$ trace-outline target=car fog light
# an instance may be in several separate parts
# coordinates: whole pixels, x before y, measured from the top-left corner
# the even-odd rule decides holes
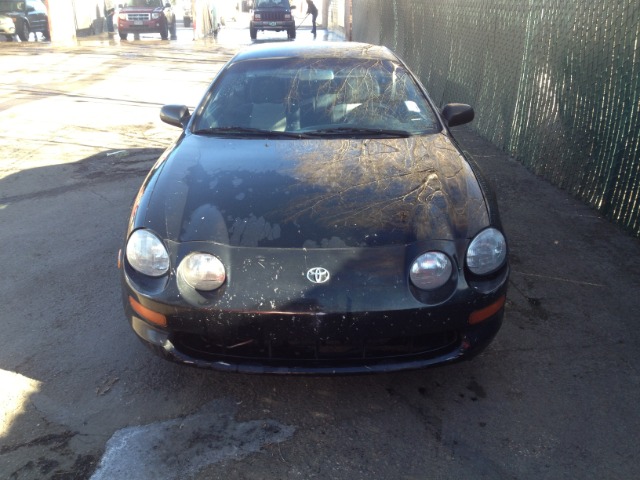
[[[170,265],[168,253],[163,243],[156,235],[145,229],[141,229],[133,232],[128,240],[126,248],[126,256],[129,263],[134,269],[143,274],[153,277],[158,277],[164,275],[168,270]]]
[[[448,257],[444,253],[432,251],[422,254],[413,262],[410,272],[410,278],[413,284],[418,288],[425,290],[431,290],[442,286],[450,279],[452,272],[452,264]]]
[[[195,289],[208,291],[218,289],[225,281],[226,277],[226,273],[224,265],[216,256],[210,254],[197,252],[190,254],[182,260],[178,269],[178,273],[185,281],[189,285]]]
[[[492,273],[499,269],[504,264],[507,253],[507,246],[506,241],[502,233],[498,230],[494,228],[489,228],[479,233],[472,241],[467,250],[467,266],[472,273],[479,275],[484,275]]]

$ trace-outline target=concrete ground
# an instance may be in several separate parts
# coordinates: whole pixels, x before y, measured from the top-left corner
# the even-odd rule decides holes
[[[219,38],[195,42],[181,29],[177,43],[148,38],[126,43],[102,36],[84,41],[79,46],[57,47],[46,43],[0,44],[0,306],[0,478],[17,479],[377,479],[443,479],[456,478],[561,479],[566,478],[639,479],[640,397],[637,314],[640,307],[640,243],[590,209],[534,175],[466,127],[455,132],[462,145],[478,161],[495,186],[510,247],[512,271],[505,323],[489,350],[471,362],[402,374],[330,378],[286,378],[221,374],[170,364],[153,356],[137,340],[123,317],[116,264],[131,202],[147,170],[180,131],[158,121],[159,107],[166,103],[195,104],[217,70],[249,35],[243,25],[222,31]]]

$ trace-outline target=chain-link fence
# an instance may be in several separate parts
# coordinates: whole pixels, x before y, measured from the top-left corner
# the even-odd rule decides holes
[[[352,2],[352,40],[386,45],[396,51],[420,77],[436,103],[459,102],[470,103],[476,110],[475,127],[482,135],[509,152],[535,172],[587,202],[640,237],[640,1],[631,0],[347,0]]]

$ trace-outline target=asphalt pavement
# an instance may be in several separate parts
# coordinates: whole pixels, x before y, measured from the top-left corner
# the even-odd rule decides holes
[[[0,302],[0,479],[314,479],[451,479],[455,478],[522,479],[639,479],[640,391],[637,314],[640,308],[640,242],[564,192],[527,171],[521,164],[465,127],[454,131],[465,150],[476,158],[495,187],[510,247],[511,275],[504,327],[488,350],[471,362],[400,374],[341,377],[302,378],[225,374],[172,365],[150,354],[135,337],[123,316],[116,260],[133,198],[147,171],[180,131],[159,121],[159,106],[170,102],[194,106],[215,74],[238,48],[251,43],[245,25],[227,25],[216,38],[193,39],[189,29],[180,29],[175,43],[149,37],[127,42],[102,34],[65,47],[38,42],[0,44]],[[326,41],[322,31],[315,40],[303,27],[296,41]],[[286,35],[268,34],[258,41],[286,41]]]

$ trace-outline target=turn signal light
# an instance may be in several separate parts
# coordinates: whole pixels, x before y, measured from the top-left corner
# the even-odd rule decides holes
[[[133,297],[129,296],[129,302],[134,311],[139,314],[143,318],[151,323],[161,327],[167,327],[167,320],[166,316],[157,312],[153,311],[137,302]]]
[[[468,324],[473,325],[479,323],[487,319],[498,312],[504,306],[506,299],[506,295],[502,295],[497,301],[490,305],[482,309],[472,312],[469,317]]]

